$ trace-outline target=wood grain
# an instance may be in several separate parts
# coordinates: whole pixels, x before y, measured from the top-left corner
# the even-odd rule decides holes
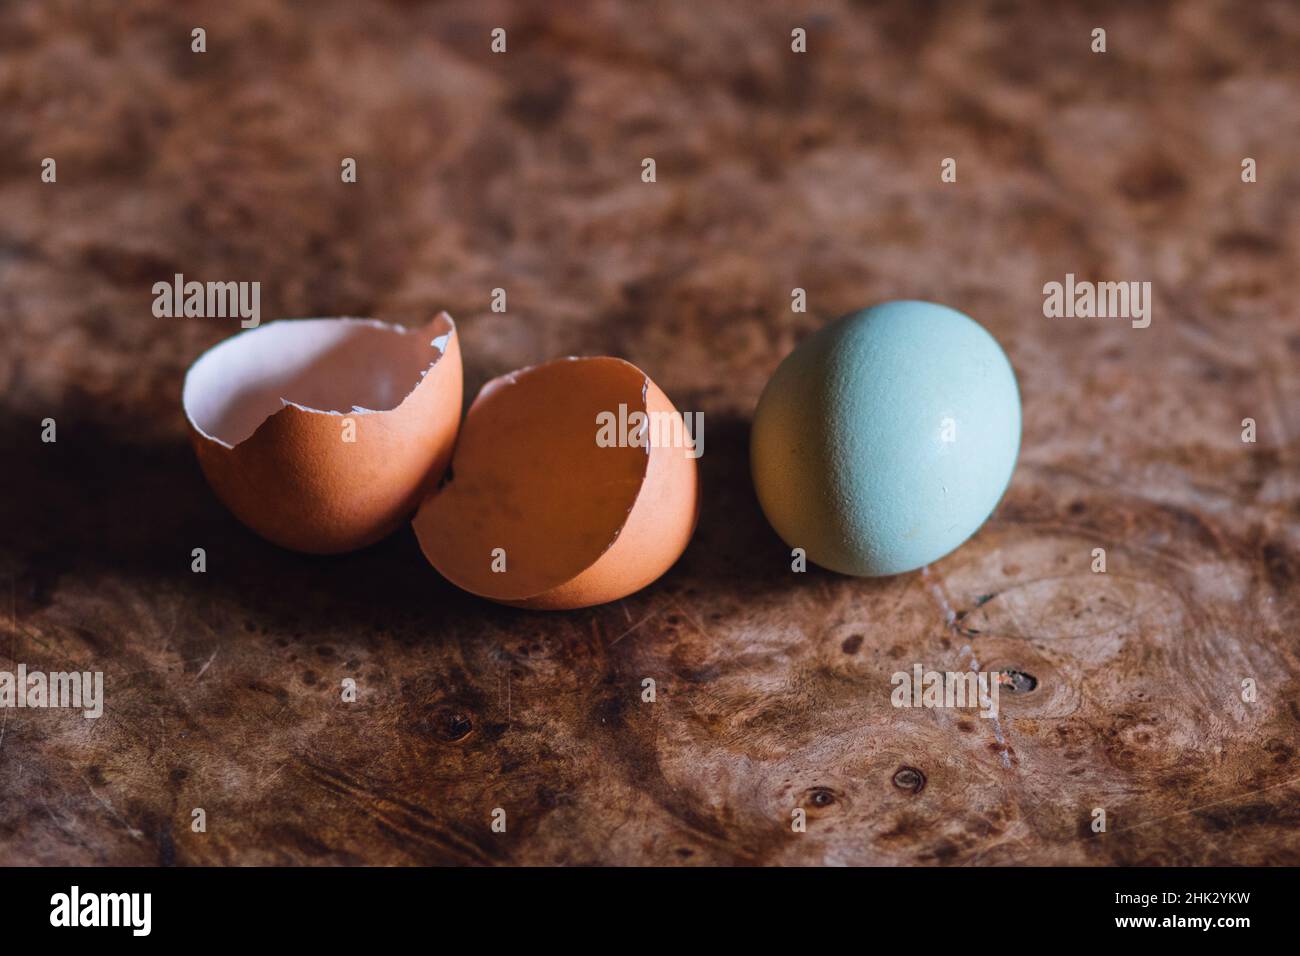
[[[1293,4],[1100,4],[1047,14],[1033,4],[730,4],[278,3],[237,0],[195,8],[149,0],[91,14],[82,5],[22,0],[6,5],[0,40],[0,394],[3,402],[0,669],[103,669],[109,701],[97,722],[61,711],[0,710],[0,864],[187,864],[1223,864],[1300,863],[1300,314],[1295,303],[1300,217],[1300,13]],[[470,391],[495,374],[562,354],[618,354],[645,368],[682,409],[705,412],[704,509],[695,542],[665,579],[620,603],[570,614],[517,612],[463,596],[426,567],[408,530],[365,552],[331,560],[299,557],[257,540],[214,502],[186,445],[178,392],[185,367],[236,322],[153,318],[151,285],[178,272],[199,280],[261,281],[264,317],[365,314],[416,325],[444,307],[460,322]],[[759,514],[747,474],[748,419],[767,376],[798,340],[840,312],[899,296],[943,301],[974,315],[1004,343],[1020,378],[1026,415],[1022,457],[1007,498],[973,541],[924,572],[874,582],[790,569],[788,553]],[[999,725],[966,713],[892,708],[889,676],[914,664],[1031,674],[1035,689],[1003,696]],[[1154,283],[1153,324],[1043,318],[1041,286],[1065,276]],[[508,27],[508,54],[489,53],[489,29]],[[790,53],[789,31],[805,25],[810,52]],[[1108,29],[1108,53],[1088,52],[1092,27]],[[358,159],[359,182],[339,183],[342,157]],[[208,53],[189,52],[193,26],[208,30]],[[958,159],[958,182],[939,183],[942,158]],[[191,548],[207,549],[208,573],[190,573]],[[809,313],[790,312],[792,288],[808,290]],[[496,286],[509,290],[509,312],[488,311]],[[639,181],[644,156],[657,159],[658,183]],[[39,180],[45,156],[58,159],[58,183]],[[1258,160],[1258,183],[1240,181],[1244,156]],[[57,420],[58,443],[39,441],[44,417]],[[1090,572],[1095,547],[1107,549],[1108,574]],[[507,833],[488,829],[493,808],[507,809]],[[1258,421],[1258,443],[1240,441],[1244,417]],[[339,701],[345,677],[361,688],[355,705]],[[792,808],[807,810],[807,833],[791,832]],[[1095,807],[1107,809],[1108,833],[1091,832]],[[207,833],[191,832],[194,807],[207,811]],[[656,703],[641,701],[643,678],[657,681]]]

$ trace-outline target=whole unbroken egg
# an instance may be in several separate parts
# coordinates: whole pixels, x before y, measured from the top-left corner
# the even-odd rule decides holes
[[[801,343],[779,366],[759,399],[751,439],[751,469],[761,508],[778,534],[791,548],[802,548],[810,561],[836,572],[862,576],[890,575],[921,568],[954,550],[984,524],[1008,486],[1020,446],[1021,411],[1015,374],[1002,348],[984,328],[963,313],[939,304],[896,300],[844,316]]]

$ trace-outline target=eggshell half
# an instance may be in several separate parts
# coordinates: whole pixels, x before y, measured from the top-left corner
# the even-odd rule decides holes
[[[565,358],[512,373],[487,384],[473,402],[460,432],[453,462],[444,484],[425,500],[412,523],[425,556],[442,575],[463,589],[501,603],[527,608],[566,609],[600,604],[629,595],[657,579],[681,556],[693,532],[698,515],[699,491],[696,462],[686,448],[645,440],[651,428],[642,428],[642,442],[602,447],[597,439],[602,412],[618,417],[621,404],[634,424],[633,412],[678,415],[668,397],[640,370],[620,358]]]
[[[462,406],[462,365],[454,321],[444,312],[419,331],[367,319],[333,318],[276,321],[227,339],[202,355],[187,371],[182,401],[200,465],[218,498],[248,527],[276,544],[299,551],[322,554],[346,552],[380,540],[408,518],[445,471],[454,444]]]

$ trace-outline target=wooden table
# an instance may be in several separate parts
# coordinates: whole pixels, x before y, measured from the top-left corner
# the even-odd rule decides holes
[[[0,669],[103,670],[108,703],[98,721],[58,710],[0,710],[0,863],[239,864],[590,863],[1181,864],[1300,863],[1300,313],[1294,300],[1300,265],[1300,11],[1292,4],[1119,4],[1047,14],[1035,5],[787,4],[482,4],[223,2],[203,11],[155,0],[100,14],[22,0],[6,7],[0,41],[0,318],[4,325]],[[239,330],[235,320],[153,317],[151,284],[180,273],[193,280],[261,281],[263,317],[364,314],[416,325],[444,307],[460,322],[470,394],[491,375],[561,354],[618,354],[642,366],[684,410],[705,412],[704,513],[690,550],[660,582],[614,605],[562,614],[512,611],[460,594],[425,565],[408,529],[366,552],[326,560],[283,552],[248,533],[211,496],[185,439],[179,382],[201,349]],[[797,341],[838,314],[899,296],[943,301],[976,317],[1004,344],[1020,378],[1025,412],[1022,456],[1006,499],[974,540],[924,571],[876,581],[790,571],[789,553],[759,514],[746,465],[750,415],[766,378]],[[1034,690],[1002,694],[999,725],[965,712],[892,708],[890,674],[917,664],[1030,674]],[[1070,274],[1091,281],[1151,281],[1153,321],[1044,318],[1042,285]],[[507,53],[490,52],[492,27],[507,28]],[[489,311],[492,289],[508,290],[508,312]],[[807,29],[807,54],[790,51],[793,28]],[[343,158],[357,159],[358,182],[341,183]],[[194,547],[207,549],[207,573],[190,572]],[[42,158],[57,160],[57,183],[41,182]],[[205,28],[207,53],[191,53],[192,28]],[[1091,52],[1093,27],[1107,29],[1107,52]],[[792,289],[807,290],[808,312],[791,312]],[[643,158],[656,159],[657,183],[641,182]]]

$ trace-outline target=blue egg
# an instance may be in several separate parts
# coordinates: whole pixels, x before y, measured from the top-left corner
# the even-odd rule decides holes
[[[1016,464],[1021,432],[1021,409],[1015,373],[1000,345],[981,325],[957,310],[922,301],[893,301],[845,316],[805,340],[781,363],[763,392],[756,410],[751,440],[751,469],[761,508],[780,537],[820,566],[849,575],[890,575],[917,569],[951,552],[979,529],[1005,492]]]

